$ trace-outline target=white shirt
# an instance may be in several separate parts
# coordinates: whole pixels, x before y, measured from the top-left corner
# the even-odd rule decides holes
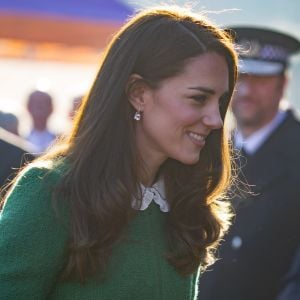
[[[246,138],[243,137],[241,132],[237,129],[234,134],[234,144],[236,148],[240,149],[243,147],[246,153],[251,155],[255,153],[258,149],[266,140],[271,134],[284,120],[286,116],[286,111],[284,111],[280,110],[273,119],[272,121],[263,127]]]
[[[34,152],[38,153],[42,153],[43,152],[49,147],[56,137],[55,135],[47,130],[40,131],[33,129],[30,133],[26,139],[29,142],[34,146]]]
[[[149,187],[145,187],[145,186],[141,184],[142,200],[140,209],[138,200],[134,198],[132,201],[132,207],[137,210],[143,210],[147,209],[151,202],[153,201],[158,205],[159,205],[161,211],[164,212],[168,212],[169,210],[169,205],[166,199],[165,190],[164,180],[163,179],[159,179],[153,186]]]

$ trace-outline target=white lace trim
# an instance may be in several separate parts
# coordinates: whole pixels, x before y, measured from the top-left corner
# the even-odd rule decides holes
[[[139,210],[143,210],[147,209],[152,201],[153,201],[158,205],[159,205],[161,211],[164,212],[168,212],[169,210],[169,205],[166,199],[165,192],[164,182],[161,178],[160,180],[150,187],[145,187],[145,186],[141,184],[142,199],[142,203],[140,208],[139,203],[137,199],[134,198],[132,202],[132,207],[135,209]]]

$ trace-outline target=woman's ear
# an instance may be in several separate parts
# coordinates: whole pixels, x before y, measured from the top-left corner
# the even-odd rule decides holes
[[[126,94],[128,98],[128,100],[137,112],[138,111],[142,111],[146,101],[146,92],[148,88],[148,86],[141,76],[137,74],[131,74],[129,78],[126,87]]]

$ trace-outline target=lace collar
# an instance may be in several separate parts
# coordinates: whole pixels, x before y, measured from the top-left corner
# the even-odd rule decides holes
[[[139,207],[139,203],[137,199],[134,198],[132,202],[132,207],[135,209],[139,210],[143,210],[147,209],[151,202],[153,201],[158,205],[159,205],[161,211],[164,212],[168,212],[169,210],[169,205],[166,199],[164,182],[163,179],[160,179],[150,187],[145,187],[145,186],[141,184],[142,200],[141,207]]]

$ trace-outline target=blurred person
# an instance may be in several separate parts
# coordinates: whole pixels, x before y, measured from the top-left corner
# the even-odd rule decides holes
[[[74,127],[66,144],[29,166],[21,173],[5,199],[0,221],[0,287],[2,299],[141,299],[195,299],[200,265],[203,270],[214,258],[213,252],[220,238],[227,229],[231,215],[228,202],[223,196],[231,180],[230,154],[223,124],[234,87],[237,71],[236,55],[230,37],[201,16],[185,10],[166,7],[142,11],[130,20],[115,36],[106,50],[99,72],[76,117]]]
[[[82,103],[84,96],[76,96],[78,97],[74,97],[71,104],[71,108],[69,112],[69,117],[72,121],[73,120],[75,115],[79,109],[81,104],[82,104]]]
[[[287,82],[287,71],[290,55],[300,50],[300,44],[298,40],[286,34],[263,28],[249,27],[236,27],[231,28],[241,53],[241,60],[239,68],[239,77],[232,103],[232,109],[236,118],[237,128],[233,134],[234,146],[245,156],[240,158],[241,166],[241,178],[246,180],[252,193],[239,196],[232,200],[236,215],[234,223],[220,248],[218,255],[220,259],[202,278],[200,285],[201,294],[199,299],[208,300],[254,300],[274,300],[278,294],[281,282],[291,263],[292,258],[300,241],[300,178],[299,174],[300,166],[300,123],[292,110],[281,110],[280,105]]]
[[[14,115],[14,114],[1,111],[0,112],[0,127],[1,127],[7,131],[19,136],[19,121],[16,115]]]
[[[31,161],[34,157],[28,153],[32,150],[28,144],[24,140],[9,132],[1,128],[0,129],[0,184],[0,188],[4,186],[5,183],[12,179],[17,172],[19,168],[27,162]]]
[[[53,111],[53,101],[51,96],[47,93],[42,91],[36,90],[31,93],[28,98],[27,105],[27,109],[32,119],[33,127],[26,139],[35,146],[35,153],[43,153],[51,144],[55,139],[56,135],[50,131],[47,127],[48,120],[51,115]]]

